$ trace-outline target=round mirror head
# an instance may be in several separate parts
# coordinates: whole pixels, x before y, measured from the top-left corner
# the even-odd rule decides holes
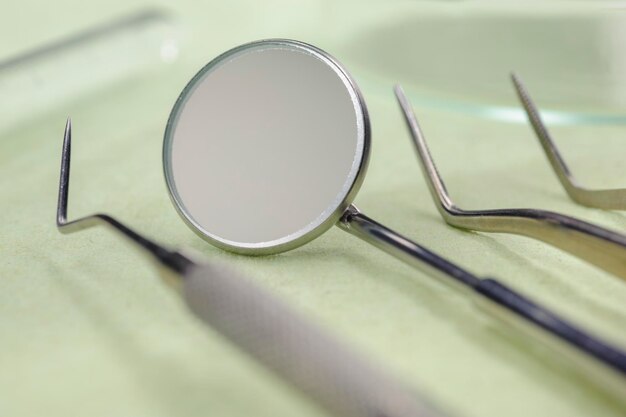
[[[326,53],[310,45],[290,40],[266,40],[240,46],[222,54],[199,71],[184,89],[172,110],[165,133],[163,158],[166,181],[174,204],[186,222],[201,236],[217,246],[240,253],[259,254],[275,253],[295,248],[315,238],[336,223],[352,201],[362,181],[368,159],[370,134],[366,107],[355,83],[341,65]]]

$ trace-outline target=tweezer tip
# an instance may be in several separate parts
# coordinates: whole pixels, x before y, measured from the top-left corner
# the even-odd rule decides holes
[[[406,113],[408,105],[407,101],[406,96],[403,89],[400,84],[395,84],[394,87],[394,93],[401,107],[405,113]]]
[[[395,94],[398,99],[406,97],[402,86],[398,83],[394,85],[393,89]]]
[[[519,77],[515,72],[511,72],[510,77],[515,89],[516,89],[517,93],[520,95],[526,96],[525,91],[524,85]]]

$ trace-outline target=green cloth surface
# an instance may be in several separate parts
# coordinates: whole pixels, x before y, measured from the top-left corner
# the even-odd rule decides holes
[[[626,347],[626,283],[552,247],[525,237],[465,232],[445,225],[431,201],[391,88],[395,82],[404,82],[452,198],[463,208],[537,207],[566,213],[619,231],[626,231],[626,213],[595,210],[574,205],[561,189],[529,127],[421,105],[420,82],[405,73],[397,80],[378,70],[374,29],[399,17],[420,16],[421,2],[357,2],[305,1],[297,3],[273,0],[265,2],[179,2],[168,7],[179,16],[186,35],[179,60],[77,100],[63,101],[26,122],[0,130],[0,212],[0,415],[4,417],[133,416],[319,416],[323,412],[216,334],[192,318],[175,293],[160,281],[150,263],[116,234],[103,227],[63,236],[55,229],[55,215],[62,134],[67,114],[74,120],[69,218],[104,211],[157,240],[174,247],[191,247],[208,258],[238,268],[417,389],[424,391],[445,409],[459,416],[614,416],[626,414],[624,407],[560,364],[560,355],[537,347],[486,314],[463,295],[336,228],[298,250],[271,257],[235,256],[208,245],[184,225],[169,201],[160,166],[162,134],[170,108],[185,83],[203,64],[230,47],[259,38],[284,37],[306,41],[330,52],[347,66],[361,87],[370,112],[373,146],[370,168],[355,204],[366,214],[479,275],[495,277],[619,345]],[[1,15],[0,59],[49,41],[153,4],[146,1],[64,2],[23,1],[4,5]],[[559,126],[551,129],[576,175],[590,186],[625,187],[623,153],[626,128],[616,125]],[[371,46],[370,64],[354,49],[365,51]],[[402,47],[395,54],[420,54]],[[517,106],[512,88],[508,104]],[[75,68],[75,77],[91,69]]]

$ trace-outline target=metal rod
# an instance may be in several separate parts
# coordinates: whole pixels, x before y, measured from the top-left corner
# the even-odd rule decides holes
[[[466,287],[475,287],[480,280],[476,276],[416,243],[373,220],[360,212],[355,206],[351,205],[337,225],[343,229],[400,260],[429,274],[434,274],[440,277],[445,277],[445,281],[452,279],[454,283],[460,284]]]
[[[588,354],[626,378],[626,353],[606,343],[547,309],[498,281],[490,278],[480,278],[366,216],[354,206],[350,206],[338,224],[339,227],[406,263],[419,269],[455,284],[459,284],[475,294],[495,304],[511,314],[520,318],[528,324],[534,325],[557,338],[569,347],[573,347],[580,353]]]

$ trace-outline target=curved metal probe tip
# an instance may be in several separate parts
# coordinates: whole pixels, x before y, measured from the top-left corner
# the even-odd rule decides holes
[[[543,210],[531,209],[463,210],[454,204],[435,165],[416,117],[401,87],[396,85],[394,90],[404,116],[418,156],[419,161],[433,199],[441,215],[448,224],[461,228],[479,231],[517,234],[537,239],[566,251],[626,280],[626,236],[580,220],[557,213]]]
[[[515,73],[511,73],[511,78],[519,98],[536,135],[554,171],[570,198],[581,205],[609,210],[626,210],[626,189],[588,189],[579,185],[569,169],[541,118],[540,114],[523,83]]]
[[[172,251],[141,235],[110,216],[106,214],[97,213],[69,221],[67,219],[67,212],[69,188],[71,148],[71,119],[68,118],[65,129],[62,153],[59,188],[56,225],[60,232],[66,234],[92,227],[99,224],[105,224],[111,226],[132,242],[138,245],[150,254],[161,264],[179,274],[183,274],[193,263],[189,258],[176,251]]]

